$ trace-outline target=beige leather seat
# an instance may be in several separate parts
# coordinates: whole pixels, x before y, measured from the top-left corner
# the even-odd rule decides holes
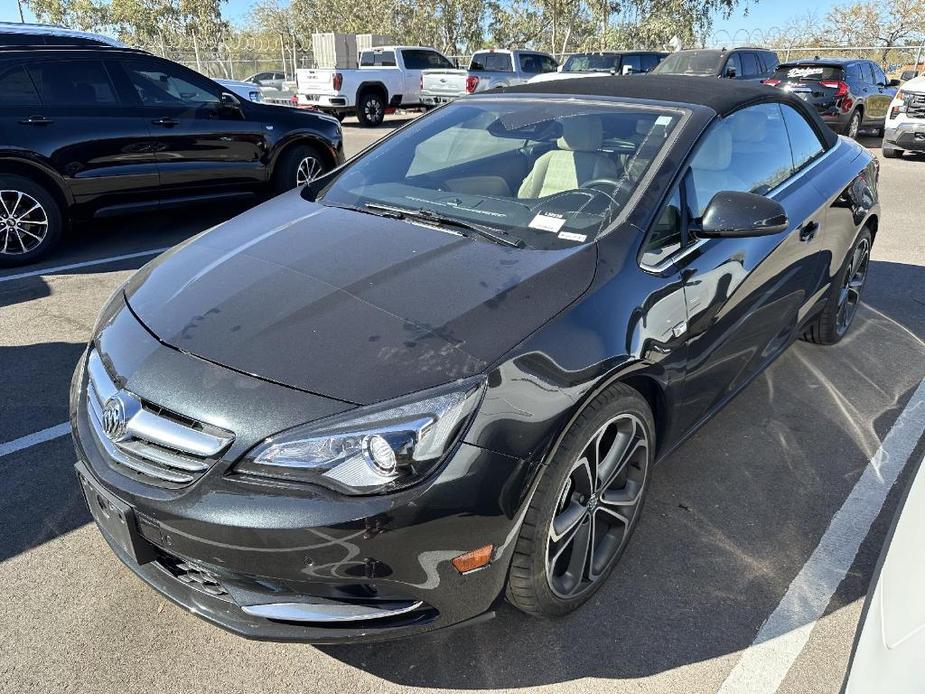
[[[734,172],[733,161],[733,139],[730,127],[723,125],[714,130],[704,141],[691,163],[691,188],[688,193],[693,199],[688,201],[688,205],[693,214],[699,216],[716,193],[722,191],[746,191],[746,183]]]
[[[599,178],[617,180],[620,174],[618,168],[610,156],[599,151],[603,141],[603,131],[600,119],[594,116],[578,116],[562,120],[562,135],[557,141],[557,149],[544,154],[538,159],[518,190],[517,198],[537,198],[579,188],[584,182]]]

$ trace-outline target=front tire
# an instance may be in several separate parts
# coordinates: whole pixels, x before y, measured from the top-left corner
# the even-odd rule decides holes
[[[50,191],[31,179],[15,175],[0,175],[0,267],[23,265],[37,261],[57,245],[63,230],[63,219],[60,205]]]
[[[360,124],[365,127],[377,127],[383,122],[385,113],[385,105],[382,95],[376,91],[367,91],[360,95],[357,103],[356,114]]]
[[[866,227],[860,233],[846,259],[841,270],[833,281],[826,298],[825,306],[817,318],[806,327],[803,334],[803,339],[817,344],[830,345],[839,342],[847,333],[857,312],[868,271],[872,238],[870,231]]]
[[[903,150],[889,146],[885,144],[882,147],[882,153],[884,157],[892,159],[897,158],[901,158],[903,154]]]
[[[507,600],[523,612],[540,616],[560,616],[575,610],[600,588],[620,558],[637,523],[648,487],[647,478],[654,452],[654,421],[646,401],[634,390],[623,384],[615,384],[593,399],[571,426],[545,471],[527,510],[514,551],[506,591]]]
[[[284,152],[278,164],[274,176],[274,189],[277,194],[305,185],[326,172],[328,168],[319,150],[311,145],[297,145]]]

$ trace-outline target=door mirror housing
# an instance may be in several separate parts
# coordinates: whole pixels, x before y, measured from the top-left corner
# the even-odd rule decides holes
[[[902,84],[901,80],[897,79],[890,79],[888,82],[887,86],[890,87],[898,87]]]
[[[775,234],[788,229],[789,222],[784,208],[777,202],[764,196],[753,193],[734,191],[722,191],[715,194],[707,206],[702,217],[692,230],[698,237],[711,238],[734,238],[763,236]]]
[[[733,79],[737,76],[736,68],[732,65],[728,65],[725,69],[723,77]]]
[[[228,92],[223,92],[220,98],[222,107],[240,111],[241,104],[239,99],[234,95]]]

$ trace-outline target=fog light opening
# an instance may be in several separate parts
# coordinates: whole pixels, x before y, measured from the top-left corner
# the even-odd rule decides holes
[[[486,567],[492,559],[494,548],[494,544],[488,544],[460,555],[451,560],[453,565],[461,574],[466,574]]]

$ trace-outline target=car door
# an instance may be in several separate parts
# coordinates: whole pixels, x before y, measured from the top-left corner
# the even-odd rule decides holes
[[[740,62],[742,69],[741,78],[748,80],[756,80],[761,78],[762,72],[758,58],[757,53],[749,51],[744,51],[739,54]]]
[[[703,138],[693,156],[682,187],[684,210],[695,225],[715,193],[725,190],[752,192],[769,196],[783,206],[790,222],[786,231],[761,237],[696,239],[696,232],[689,236],[690,247],[673,261],[683,278],[687,306],[688,368],[682,406],[685,430],[722,405],[796,338],[798,329],[818,298],[825,274],[826,259],[818,233],[826,209],[820,195],[805,176],[795,175],[789,138],[780,104],[766,103],[743,109],[715,124]]]
[[[742,66],[738,53],[731,53],[728,57],[720,73],[720,77],[739,79],[742,74]]]
[[[16,71],[20,87],[24,86],[24,68],[41,103],[23,103],[4,110],[8,140],[24,150],[34,152],[64,179],[74,198],[74,212],[78,217],[102,214],[140,205],[156,205],[159,181],[155,141],[147,122],[117,87],[105,62],[89,52],[56,52],[51,55],[38,54],[21,64],[12,64],[10,69]]]
[[[219,85],[179,65],[155,57],[130,57],[111,62],[114,72],[119,71],[148,121],[158,146],[157,156],[160,173],[162,203],[167,204],[194,198],[231,194],[263,185],[267,178],[266,157],[269,145],[267,136],[272,126],[245,116],[248,105],[232,95],[224,97],[232,103],[226,103]]]
[[[887,77],[879,65],[872,63],[868,63],[872,73],[872,88],[871,95],[868,99],[868,116],[871,121],[881,125],[885,121],[889,106],[896,94],[896,88],[889,86]]]
[[[879,92],[875,80],[871,64],[865,60],[856,64],[860,75],[859,85],[860,95],[863,101],[864,113],[863,123],[866,124],[872,121],[876,121],[880,118],[877,114],[878,108],[878,100]]]

